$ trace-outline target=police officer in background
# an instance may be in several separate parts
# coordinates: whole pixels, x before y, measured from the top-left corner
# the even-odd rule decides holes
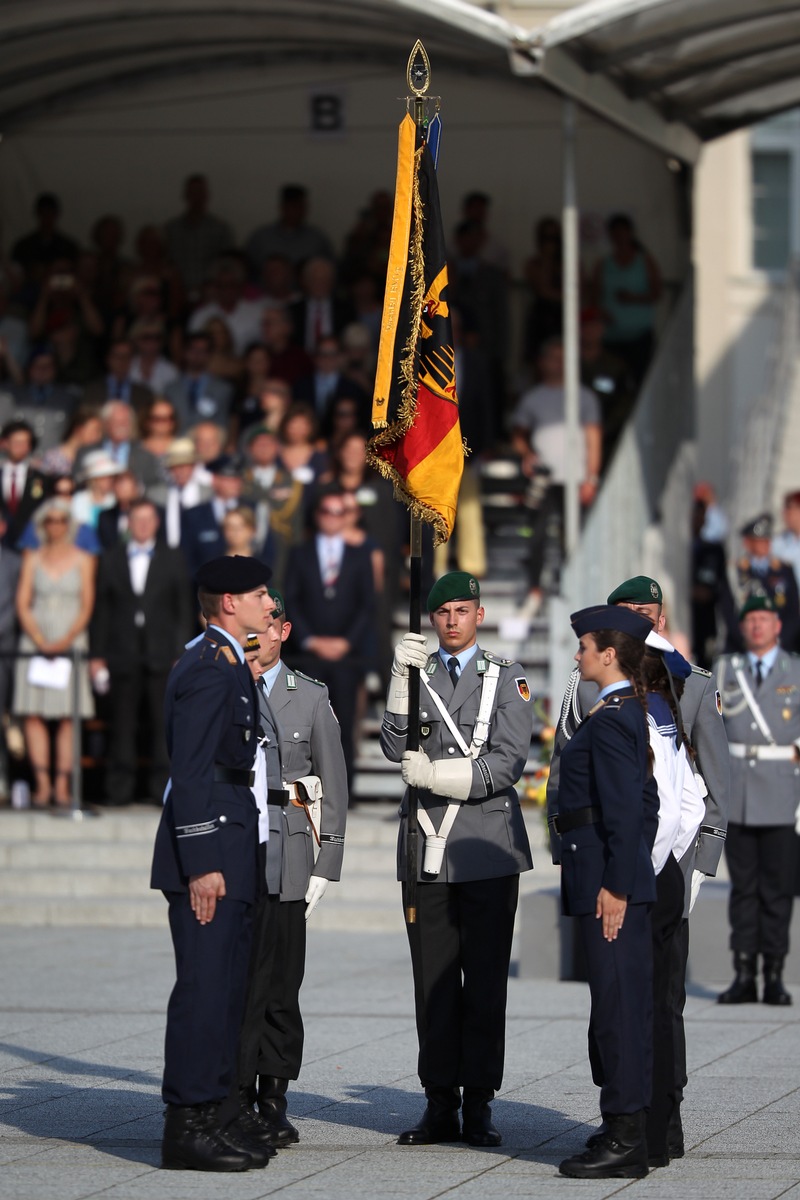
[[[260,1121],[268,1126],[272,1146],[283,1147],[299,1141],[299,1133],[286,1117],[288,1080],[298,1078],[302,1059],[304,1032],[298,997],[305,967],[306,923],[331,881],[340,879],[348,801],[347,776],[339,726],[330,705],[327,688],[320,682],[286,666],[281,659],[282,646],[292,631],[280,592],[270,588],[272,615],[270,628],[260,636],[258,694],[261,744],[266,754],[269,839],[266,845],[266,891],[257,904],[250,980],[239,1050],[239,1082],[241,1102],[252,1110],[257,1101]],[[322,794],[321,818],[316,826],[308,805],[317,791]],[[315,842],[320,850],[315,862]]]
[[[767,595],[771,598],[781,623],[780,644],[786,650],[795,651],[800,630],[800,597],[793,567],[772,554],[773,521],[769,514],[762,514],[740,528],[744,552],[737,561],[733,572],[732,587],[737,608],[743,607],[749,597]],[[742,651],[745,647],[740,627],[729,628],[726,646],[726,652]]]
[[[235,1080],[237,1043],[245,999],[254,905],[259,892],[258,814],[251,789],[258,723],[256,691],[242,650],[249,630],[267,630],[273,605],[267,589],[270,569],[257,559],[234,556],[213,560],[197,571],[198,601],[208,624],[205,633],[189,645],[169,676],[165,701],[166,734],[172,774],[156,839],[150,886],[166,893],[178,975],[168,1006],[162,1095],[166,1108],[162,1152],[163,1168],[237,1172],[266,1164],[273,1152],[254,1143],[234,1124],[225,1126],[219,1111]]]
[[[781,619],[774,601],[767,595],[748,597],[740,613],[740,627],[746,653],[721,656],[715,671],[729,743],[731,774],[730,819],[725,852],[731,880],[729,915],[735,975],[732,985],[717,998],[721,1004],[757,1002],[757,957],[761,954],[764,980],[763,1002],[772,1005],[791,1005],[791,998],[782,983],[783,964],[789,948],[789,928],[792,912],[797,849],[795,826],[800,816],[800,657],[780,649]]]
[[[671,996],[675,1025],[674,1034],[677,1101],[670,1124],[668,1151],[671,1158],[682,1157],[685,1151],[679,1105],[687,1079],[685,1037],[682,1013],[685,1005],[685,979],[689,945],[688,917],[703,879],[716,874],[725,839],[730,778],[728,747],[715,685],[709,672],[693,665],[679,705],[685,733],[696,755],[696,766],[707,788],[705,818],[696,842],[681,859],[686,891],[683,922],[674,940],[674,959],[671,972]],[[559,770],[561,753],[597,699],[597,689],[594,684],[581,682],[577,667],[568,680],[557,725],[547,793],[547,812],[550,825],[558,810]],[[648,618],[656,633],[662,633],[666,624],[663,608],[663,594],[659,583],[650,577],[636,576],[621,583],[608,597],[607,603],[626,607]],[[553,833],[551,841],[554,862],[560,862],[560,839]]]
[[[419,1051],[418,1072],[428,1102],[419,1124],[399,1135],[399,1144],[414,1146],[462,1139],[474,1146],[500,1146],[502,1137],[492,1123],[490,1103],[503,1078],[507,984],[520,872],[533,868],[529,844],[515,785],[524,770],[532,732],[532,702],[521,664],[496,658],[479,647],[476,635],[484,617],[478,580],[464,572],[451,572],[434,583],[426,605],[440,647],[429,657],[424,635],[407,633],[396,648],[380,742],[387,759],[401,763],[404,782],[419,789],[419,827],[425,843],[421,854],[416,922],[407,926],[414,978]],[[409,666],[420,667],[420,751],[407,751]],[[398,855],[398,879],[405,880],[408,793],[402,802]],[[463,1131],[458,1117],[463,1088]]]

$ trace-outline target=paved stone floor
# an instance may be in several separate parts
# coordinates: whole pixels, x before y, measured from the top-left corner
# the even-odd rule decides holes
[[[721,1011],[714,1002],[715,990],[728,979],[693,985],[687,1013],[691,1076],[684,1111],[688,1150],[686,1158],[639,1181],[574,1182],[556,1175],[557,1161],[580,1147],[596,1114],[597,1099],[586,1061],[587,990],[584,984],[510,980],[506,1080],[494,1112],[505,1141],[500,1150],[481,1151],[459,1146],[399,1148],[395,1133],[415,1121],[422,1107],[416,1077],[410,977],[404,934],[314,930],[312,922],[304,1000],[307,1029],[305,1066],[290,1100],[303,1139],[264,1169],[234,1176],[158,1170],[162,1112],[159,1091],[164,1015],[173,969],[167,929],[0,928],[0,1200],[71,1200],[99,1196],[125,1200],[251,1200],[265,1196],[301,1198],[452,1197],[461,1200],[523,1197],[596,1200],[625,1192],[645,1200],[763,1200],[800,1194],[800,1006],[781,1011],[756,1005]]]

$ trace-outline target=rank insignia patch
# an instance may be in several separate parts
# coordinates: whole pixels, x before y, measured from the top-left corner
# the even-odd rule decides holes
[[[528,702],[531,696],[530,689],[526,678],[522,677],[514,680],[519,694],[524,701]]]

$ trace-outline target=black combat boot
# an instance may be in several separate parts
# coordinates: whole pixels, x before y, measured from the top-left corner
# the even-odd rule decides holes
[[[736,951],[733,956],[735,973],[734,979],[730,987],[724,992],[718,996],[718,1003],[727,1004],[755,1003],[758,999],[756,981],[756,956],[752,954],[747,954]]]
[[[593,1149],[608,1132],[608,1127],[606,1114],[602,1114],[602,1121],[600,1125],[586,1140],[585,1145],[588,1149]]]
[[[770,1005],[787,1006],[792,1004],[792,997],[783,986],[782,977],[784,959],[777,957],[773,958],[765,956],[763,960],[763,973],[764,981],[763,1002]]]
[[[256,1089],[254,1084],[251,1088],[240,1087],[239,1092],[240,1105],[238,1114],[224,1129],[225,1135],[240,1139],[245,1146],[253,1145],[268,1158],[276,1156],[277,1152],[274,1132],[270,1124],[254,1108]]]
[[[646,1113],[642,1110],[632,1114],[607,1114],[605,1120],[607,1131],[596,1143],[594,1147],[561,1162],[558,1172],[569,1177],[593,1179],[612,1178],[638,1178],[648,1175],[648,1157],[645,1133]]]
[[[676,1103],[669,1121],[667,1133],[667,1146],[669,1158],[674,1159],[683,1158],[685,1154],[684,1137],[680,1108],[680,1103]]]
[[[462,1118],[462,1140],[473,1146],[486,1147],[501,1146],[502,1136],[493,1124],[490,1103],[494,1096],[494,1090],[465,1087],[463,1093]]]
[[[260,1116],[269,1126],[273,1137],[272,1145],[279,1149],[300,1141],[299,1131],[287,1118],[286,1114],[287,1106],[286,1095],[289,1079],[269,1076],[259,1076],[258,1085],[258,1108]]]
[[[257,1165],[255,1157],[245,1150],[234,1148],[218,1124],[217,1105],[204,1104],[193,1106],[168,1105],[165,1112],[161,1165],[165,1169],[229,1172],[249,1170]]]
[[[425,1087],[427,1106],[418,1124],[412,1128],[401,1133],[397,1145],[426,1145],[442,1142],[461,1141],[461,1132],[458,1113],[461,1102],[461,1096],[459,1088]]]

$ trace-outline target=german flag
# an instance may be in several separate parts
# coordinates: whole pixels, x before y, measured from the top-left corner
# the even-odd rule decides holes
[[[433,525],[435,544],[448,540],[454,524],[465,451],[460,429],[444,240],[434,162],[429,147],[409,114],[399,128],[398,165],[393,223],[371,423],[376,430],[368,445],[368,461],[394,484],[395,497],[407,505],[413,515]]]

